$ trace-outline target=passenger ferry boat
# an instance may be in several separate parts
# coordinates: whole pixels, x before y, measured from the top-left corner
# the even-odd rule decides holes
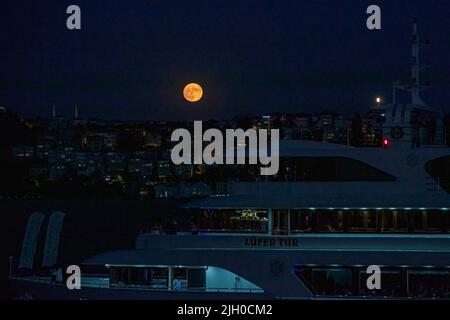
[[[415,61],[411,83],[412,103],[376,106],[373,111],[384,120],[380,125],[384,148],[363,148],[309,141],[281,141],[280,146],[280,171],[277,176],[259,181],[229,181],[227,194],[196,200],[186,205],[187,214],[197,213],[195,230],[187,233],[169,234],[146,233],[138,235],[134,249],[101,253],[84,261],[80,266],[82,271],[82,290],[68,290],[64,282],[52,282],[49,277],[15,276],[13,282],[30,297],[41,299],[326,299],[450,299],[450,196],[445,177],[449,177],[450,149],[443,147],[443,138],[424,124],[433,120],[436,128],[442,127],[441,115],[424,104],[419,97],[418,56],[418,35],[414,32],[413,40]],[[381,266],[381,290],[369,290],[366,285],[367,267],[372,265]]]

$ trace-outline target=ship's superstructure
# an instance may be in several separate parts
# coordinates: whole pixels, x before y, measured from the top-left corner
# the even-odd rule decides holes
[[[427,68],[429,63],[421,63],[420,53],[422,48],[429,45],[429,40],[422,41],[419,36],[417,20],[415,20],[413,27],[412,40],[411,71],[411,77],[409,82],[403,83],[396,81],[393,84],[393,95],[392,104],[378,105],[373,110],[379,117],[382,128],[382,135],[391,148],[399,148],[425,146],[441,146],[444,144],[443,125],[443,115],[441,110],[436,108],[431,107],[420,97],[420,92],[430,87],[432,82],[421,79],[421,71]],[[411,98],[409,103],[399,103],[396,97],[398,89],[410,92]]]

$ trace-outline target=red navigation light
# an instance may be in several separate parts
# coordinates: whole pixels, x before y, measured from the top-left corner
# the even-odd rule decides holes
[[[383,145],[386,149],[387,148],[389,144],[389,140],[388,139],[384,139],[383,141]]]

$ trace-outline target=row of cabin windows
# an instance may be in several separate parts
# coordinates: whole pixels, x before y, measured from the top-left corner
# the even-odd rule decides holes
[[[450,221],[448,211],[431,209],[427,210],[381,209],[351,209],[347,210],[333,209],[317,209],[313,210],[309,209],[279,209],[271,211],[272,225],[272,233],[283,235],[290,233],[446,233],[450,231]],[[225,210],[207,210],[202,213],[195,227],[200,231],[221,232],[242,232],[265,233],[269,232],[269,211],[261,209],[250,210],[223,209]]]
[[[247,164],[246,165],[226,166],[212,166],[207,169],[208,176],[213,177],[222,181],[226,181],[230,179],[242,181],[256,181],[260,180],[279,181],[394,181],[395,177],[388,173],[355,159],[343,157],[280,157],[278,174],[271,176],[261,177],[260,172],[260,166]]]
[[[318,210],[313,212],[310,210],[294,210],[291,214],[291,232],[350,232],[355,233],[359,232],[386,233],[447,233],[449,221],[447,211],[439,210],[398,210]]]
[[[367,268],[358,267],[310,266],[303,266],[295,265],[293,269],[295,274],[309,289],[315,296],[330,296],[353,297],[359,296],[368,297],[372,296],[377,297],[402,298],[407,297],[413,298],[446,299],[450,299],[450,268],[424,268],[402,267],[381,267],[381,290],[368,289],[367,282],[368,278],[373,274],[366,274]]]
[[[112,267],[110,270],[110,286],[134,286],[145,287],[154,289],[191,290],[204,290],[206,286],[206,268],[187,268],[175,267],[170,270],[172,270],[171,275],[168,267]]]

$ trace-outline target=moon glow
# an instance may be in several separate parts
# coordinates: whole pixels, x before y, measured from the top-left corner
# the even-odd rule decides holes
[[[202,98],[203,94],[203,90],[201,86],[199,84],[195,83],[189,83],[184,87],[183,94],[184,98],[188,101],[193,103],[198,101]]]

